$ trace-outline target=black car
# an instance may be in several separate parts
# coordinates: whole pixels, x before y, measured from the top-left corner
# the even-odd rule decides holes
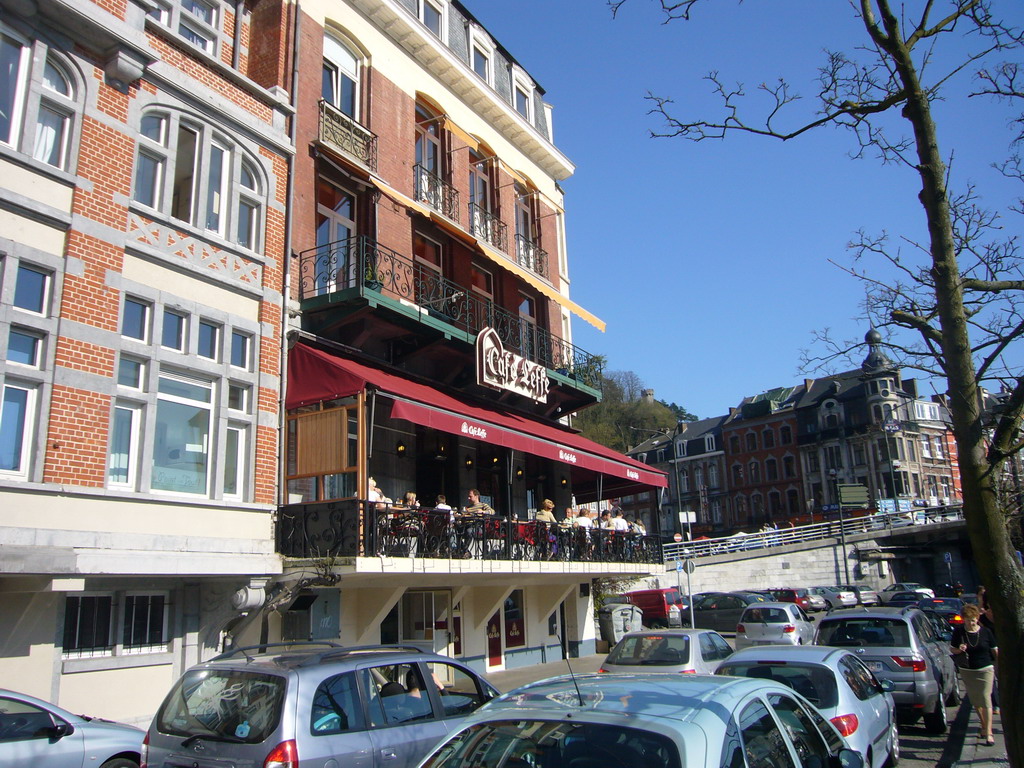
[[[730,592],[728,593],[713,593],[705,596],[694,603],[694,622],[696,627],[704,629],[713,629],[723,633],[734,634],[741,615],[748,605],[759,602],[769,602],[763,594],[744,592]]]
[[[919,601],[918,607],[925,612],[934,612],[943,618],[948,625],[950,631],[963,625],[962,613],[965,602],[958,598],[948,597],[925,598]]]

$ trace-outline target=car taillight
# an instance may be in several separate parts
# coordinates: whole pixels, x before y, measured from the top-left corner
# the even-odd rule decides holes
[[[736,628],[736,632],[739,633],[744,633],[746,632],[745,627],[743,624],[738,624]]]
[[[147,768],[148,764],[148,757],[149,735],[147,730],[143,740],[140,752],[140,768]]]
[[[842,736],[847,737],[851,735],[857,730],[859,723],[857,716],[854,714],[849,714],[845,715],[839,715],[830,719]]]
[[[696,670],[694,669],[685,669],[687,670],[682,670],[681,673],[686,674],[697,674]]]
[[[905,668],[909,667],[915,672],[922,672],[927,669],[927,665],[924,660],[913,657],[892,656],[893,661],[898,665]]]
[[[608,671],[602,667],[597,670],[598,673],[607,673]]]
[[[795,625],[787,624],[782,629],[783,633],[791,633],[795,632],[796,628]]]
[[[268,755],[263,764],[263,768],[299,768],[296,742],[293,740],[288,740],[277,745]]]
[[[950,620],[951,623],[956,624],[961,624],[963,623],[963,619],[961,615],[954,615]]]

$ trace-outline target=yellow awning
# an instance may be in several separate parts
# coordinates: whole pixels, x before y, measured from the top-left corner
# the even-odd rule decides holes
[[[393,201],[406,206],[414,210],[427,217],[431,216],[431,210],[424,205],[399,192],[378,178],[371,176],[369,181],[382,192],[381,193]]]

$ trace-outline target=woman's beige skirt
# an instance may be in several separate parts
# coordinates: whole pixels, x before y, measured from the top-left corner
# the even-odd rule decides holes
[[[972,669],[960,668],[958,671],[966,689],[967,695],[972,705],[976,707],[990,707],[994,680],[994,665],[979,669]]]

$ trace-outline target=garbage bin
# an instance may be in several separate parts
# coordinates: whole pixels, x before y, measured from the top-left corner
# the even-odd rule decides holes
[[[602,639],[614,645],[628,632],[642,629],[642,612],[638,607],[631,604],[610,604],[602,607],[599,612],[599,627]]]

